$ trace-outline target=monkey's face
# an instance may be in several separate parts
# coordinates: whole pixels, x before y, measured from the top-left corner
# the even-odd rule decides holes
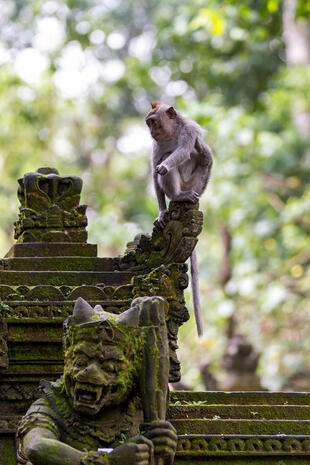
[[[146,122],[150,130],[151,135],[155,140],[159,142],[169,140],[173,138],[174,132],[174,120],[170,119],[165,113],[161,115],[157,114],[153,115],[147,118]]]
[[[163,132],[164,132],[162,126],[161,122],[157,118],[153,116],[154,117],[149,117],[146,121],[147,124],[150,130],[151,136],[157,141],[158,141],[162,140]]]

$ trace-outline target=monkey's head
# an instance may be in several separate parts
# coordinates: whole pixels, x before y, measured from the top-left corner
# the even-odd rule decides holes
[[[159,142],[173,139],[175,136],[175,129],[176,125],[177,113],[173,107],[163,103],[155,101],[151,103],[152,108],[148,114],[146,118],[146,123],[150,129],[151,135],[157,142]]]

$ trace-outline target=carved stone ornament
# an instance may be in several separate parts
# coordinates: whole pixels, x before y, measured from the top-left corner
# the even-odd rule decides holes
[[[0,318],[0,370],[8,368],[9,362],[8,354],[7,337],[8,332],[7,329],[7,325],[5,321]]]
[[[56,382],[41,381],[41,398],[33,403],[19,424],[17,435],[17,448],[18,464],[44,464],[47,456],[49,464],[59,464],[60,457],[66,465],[139,464],[143,455],[147,464],[155,463],[168,465],[173,463],[177,440],[175,430],[166,419],[167,388],[169,368],[167,331],[165,321],[165,303],[161,297],[135,298],[130,309],[119,315],[106,312],[98,305],[93,309],[82,297],[76,301],[74,312],[64,323],[64,338],[65,364],[63,377]]]
[[[159,266],[174,263],[184,263],[190,256],[195,247],[198,240],[197,237],[200,233],[202,228],[203,218],[202,212],[198,210],[199,206],[198,202],[195,204],[187,202],[175,202],[171,201],[165,215],[166,224],[164,228],[154,227],[152,235],[142,234],[137,235],[134,241],[127,244],[127,249],[125,255],[121,258],[119,268],[133,271],[144,270],[150,270]]]
[[[169,377],[169,382],[173,383],[179,381],[181,377],[181,370],[180,363],[178,359],[176,351],[178,348],[177,340],[179,327],[189,319],[189,313],[185,303],[183,292],[188,285],[187,264],[175,264],[163,265],[153,270],[147,275],[137,276],[133,278],[133,295],[137,297],[145,295],[159,295],[164,297],[167,303],[167,309],[166,320],[168,333],[169,347],[170,370]]]

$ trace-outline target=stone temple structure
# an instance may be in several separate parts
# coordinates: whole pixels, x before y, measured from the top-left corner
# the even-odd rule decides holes
[[[15,236],[16,242],[0,262],[0,465],[16,465],[16,429],[22,417],[33,402],[40,397],[39,388],[40,380],[55,382],[63,374],[63,351],[62,347],[63,323],[72,313],[76,300],[81,296],[93,308],[99,305],[102,312],[120,315],[131,307],[133,299],[158,296],[163,298],[169,363],[167,377],[171,383],[180,380],[180,364],[176,354],[178,329],[189,317],[183,294],[188,282],[186,261],[196,245],[202,226],[203,216],[197,204],[171,202],[167,214],[167,223],[163,230],[154,227],[151,235],[141,233],[130,243],[122,256],[111,258],[98,258],[96,245],[87,243],[87,226],[86,207],[79,204],[83,180],[73,175],[62,176],[53,168],[42,168],[19,179],[18,197],[20,202],[19,218],[15,224]],[[176,430],[178,439],[174,461],[176,465],[275,464],[279,465],[310,464],[310,393],[224,392],[175,392],[170,393],[167,418]]]

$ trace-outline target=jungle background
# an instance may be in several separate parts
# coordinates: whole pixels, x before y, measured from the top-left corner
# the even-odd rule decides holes
[[[183,380],[196,388],[203,387],[199,372],[200,362],[209,360],[216,377],[223,376],[221,360],[228,335],[239,332],[248,337],[261,354],[259,370],[264,386],[270,389],[282,389],[292,375],[298,373],[310,382],[309,298],[310,294],[310,2],[306,0],[245,0],[237,2],[230,0],[147,0],[0,0],[0,252],[2,257],[13,242],[13,225],[18,213],[17,178],[41,166],[54,166],[63,174],[78,174],[84,179],[82,203],[88,204],[89,242],[98,243],[100,256],[113,256],[123,253],[127,242],[139,232],[150,232],[158,210],[150,173],[151,140],[144,122],[151,100],[160,100],[173,104],[186,115],[196,120],[206,129],[205,138],[214,151],[215,163],[211,182],[200,203],[205,219],[198,246],[201,296],[205,329],[204,337],[198,340],[193,319],[182,327],[179,352],[183,367]],[[187,302],[191,309],[191,295],[187,290]]]

